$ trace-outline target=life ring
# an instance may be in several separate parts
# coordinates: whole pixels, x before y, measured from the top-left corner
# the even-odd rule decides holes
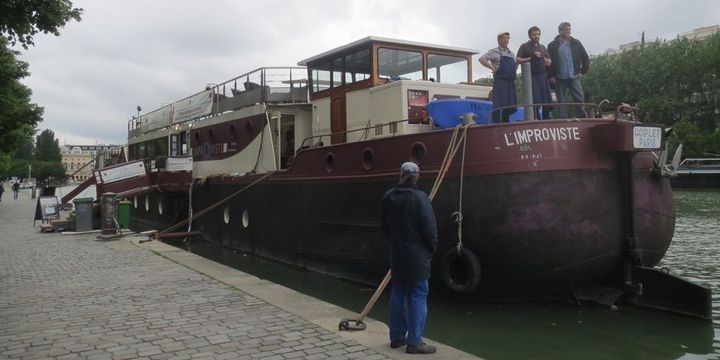
[[[452,248],[444,255],[441,266],[441,273],[443,280],[448,287],[455,292],[460,293],[467,293],[476,289],[480,283],[481,277],[481,267],[479,259],[472,251],[465,247],[462,247],[459,254],[456,248]]]

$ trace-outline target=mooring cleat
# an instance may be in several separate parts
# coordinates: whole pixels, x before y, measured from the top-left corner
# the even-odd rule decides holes
[[[342,320],[341,320],[338,326],[340,331],[346,330],[353,331],[357,331],[364,330],[366,329],[366,325],[363,321],[359,320],[349,319],[344,319]]]

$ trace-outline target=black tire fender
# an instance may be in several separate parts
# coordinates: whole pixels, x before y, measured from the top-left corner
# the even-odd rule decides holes
[[[450,249],[443,257],[441,265],[441,276],[446,285],[453,291],[459,293],[467,293],[471,292],[477,288],[481,279],[481,265],[477,256],[469,248],[461,247],[459,254],[456,248]],[[460,264],[456,263],[459,261],[463,262]],[[462,274],[457,272],[462,270]]]

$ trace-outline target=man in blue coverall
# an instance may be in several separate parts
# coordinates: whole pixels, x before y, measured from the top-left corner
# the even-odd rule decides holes
[[[417,185],[419,174],[419,168],[414,162],[404,162],[401,167],[400,183],[385,193],[382,203],[382,229],[391,241],[391,270],[392,278],[389,322],[391,347],[396,348],[407,344],[406,352],[412,354],[431,354],[437,350],[434,346],[425,344],[422,340],[427,312],[428,280],[430,276],[432,258],[436,250],[438,241],[435,215],[429,197]]]

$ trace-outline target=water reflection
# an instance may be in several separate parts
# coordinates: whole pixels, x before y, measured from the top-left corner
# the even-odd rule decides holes
[[[616,311],[603,308],[552,303],[529,303],[514,304],[480,303],[455,299],[431,298],[426,336],[487,359],[715,359],[720,357],[720,340],[715,334],[720,327],[720,282],[715,272],[720,262],[720,248],[716,243],[720,236],[720,192],[695,192],[675,192],[678,219],[673,243],[661,264],[674,274],[712,287],[714,322],[708,322],[660,312],[629,308]],[[220,251],[216,248],[201,242],[191,243],[191,251],[277,283],[356,312],[361,310],[375,289],[227,250]],[[370,314],[375,319],[383,320],[387,318],[388,294],[384,294]]]

